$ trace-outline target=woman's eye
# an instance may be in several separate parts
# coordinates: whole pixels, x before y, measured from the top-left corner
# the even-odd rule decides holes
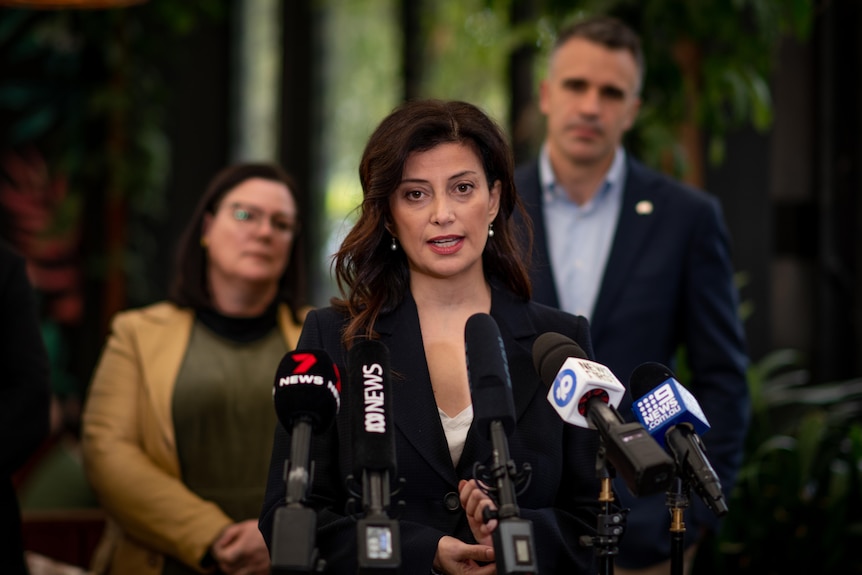
[[[247,221],[252,219],[252,215],[251,212],[243,208],[235,208],[233,211],[233,216],[235,220],[240,221]]]
[[[473,185],[464,183],[465,184],[460,184],[455,187],[457,191],[462,193],[466,193],[472,190],[472,186]]]

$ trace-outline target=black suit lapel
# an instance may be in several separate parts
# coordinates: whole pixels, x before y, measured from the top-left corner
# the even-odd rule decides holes
[[[550,262],[550,257],[547,245],[546,229],[542,207],[542,194],[538,163],[536,161],[520,169],[516,175],[517,190],[532,222],[533,230],[533,243],[531,267],[529,271],[533,287],[533,300],[554,307],[559,307],[558,298]],[[515,223],[518,228],[522,226],[518,212],[515,212]]]
[[[424,352],[417,310],[413,298],[408,294],[401,305],[392,313],[380,318],[375,327],[390,352],[393,396],[393,414],[395,425],[419,455],[423,458],[449,483],[458,484],[437,409]],[[413,375],[409,379],[404,376],[409,373]]]
[[[616,305],[616,301],[628,277],[636,266],[641,256],[642,250],[646,249],[651,231],[658,220],[658,215],[662,207],[660,197],[657,193],[652,179],[637,162],[628,158],[626,181],[621,204],[620,213],[611,249],[604,272],[597,300],[590,321],[592,334],[595,340],[601,331],[603,322]]]
[[[536,334],[535,327],[528,314],[526,306],[520,303],[508,292],[494,288],[492,292],[492,304],[491,315],[496,322],[506,346],[506,351],[512,382],[512,390],[516,419],[519,420],[542,387],[539,377],[535,372],[532,361],[532,343]],[[492,446],[490,442],[483,439],[473,425],[469,431],[462,456],[458,466],[459,476],[472,475],[470,471],[475,461],[487,463],[492,457]]]

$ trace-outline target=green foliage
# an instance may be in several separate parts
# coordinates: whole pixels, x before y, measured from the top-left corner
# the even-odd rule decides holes
[[[57,214],[88,214],[109,204],[121,206],[108,217],[124,217],[126,206],[132,212],[127,229],[115,241],[129,239],[128,244],[119,247],[124,253],[108,253],[108,241],[99,242],[103,252],[89,253],[85,269],[93,276],[100,277],[115,265],[123,265],[123,271],[130,272],[155,248],[155,241],[139,223],[159,220],[165,215],[164,181],[170,173],[170,149],[163,118],[168,89],[158,62],[167,60],[165,36],[188,34],[205,19],[222,18],[226,5],[223,0],[203,0],[191,3],[154,0],[138,7],[109,10],[54,10],[0,9],[0,65],[3,81],[0,85],[0,155],[21,149],[38,150],[55,176],[68,182],[68,192]],[[135,281],[129,282],[133,301],[148,301],[148,290],[155,289],[144,274],[132,275]],[[106,218],[101,215],[87,227],[95,227],[97,236]],[[87,225],[86,221],[71,222],[66,220],[65,225]],[[80,209],[87,204],[94,206],[89,210]]]
[[[514,46],[515,36],[509,24],[508,0],[460,0],[456,2],[437,2],[424,4],[428,13],[424,15],[427,41],[425,52],[427,71],[423,84],[423,92],[429,97],[465,100],[481,106],[492,116],[502,120],[506,115],[506,68],[509,56]]]
[[[812,384],[797,352],[779,349],[750,367],[749,386],[752,402],[752,420],[746,444],[744,463],[729,503],[730,510],[717,541],[711,570],[716,573],[789,573],[793,572],[848,573],[862,571],[862,560],[855,551],[862,542],[862,426],[859,422],[862,411],[862,379],[831,383]]]
[[[772,125],[772,98],[770,83],[780,42],[788,37],[804,40],[809,36],[814,19],[815,3],[805,0],[641,0],[587,0],[577,3],[575,11],[570,1],[550,1],[547,18],[560,22],[591,14],[606,13],[618,16],[639,31],[642,37],[647,69],[642,98],[644,103],[638,123],[630,135],[631,145],[640,157],[653,166],[666,166],[670,157],[672,170],[678,173],[688,160],[677,143],[676,127],[690,118],[708,137],[707,147],[709,160],[714,164],[721,164],[725,153],[725,135],[748,124],[761,132]],[[698,71],[694,77],[683,76],[676,52],[686,42],[695,49]],[[691,111],[686,89],[695,95]]]

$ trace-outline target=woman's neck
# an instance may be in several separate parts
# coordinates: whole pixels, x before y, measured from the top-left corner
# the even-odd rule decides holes
[[[491,305],[491,287],[483,277],[481,282],[446,279],[439,280],[427,278],[411,279],[410,288],[418,309],[425,311],[433,311],[443,313],[489,313]]]
[[[226,339],[239,343],[249,343],[260,339],[268,335],[278,324],[278,304],[272,303],[262,314],[254,316],[231,316],[225,315],[214,309],[210,308],[199,309],[196,313],[197,319],[214,333]]]
[[[243,286],[242,289],[234,288],[211,289],[213,309],[221,314],[230,317],[255,317],[264,313],[274,300],[277,294],[277,285],[268,284],[261,286]]]

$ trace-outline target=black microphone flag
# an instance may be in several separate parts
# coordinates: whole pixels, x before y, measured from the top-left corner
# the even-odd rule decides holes
[[[389,517],[388,513],[391,503],[390,483],[396,473],[396,454],[394,438],[389,351],[383,343],[373,340],[363,340],[352,346],[348,353],[348,380],[347,393],[351,430],[353,438],[353,476],[360,479],[362,487],[362,508],[365,516],[357,522],[358,575],[379,575],[399,572],[401,565],[400,527],[398,521]]]
[[[286,505],[276,511],[273,521],[273,537],[271,553],[271,574],[276,575],[303,575],[317,572],[323,567],[316,545],[316,511],[305,505],[313,474],[310,454],[312,433],[319,434],[325,432],[332,424],[340,408],[341,381],[337,368],[324,350],[295,350],[285,355],[277,368],[273,388],[274,407],[279,421],[291,436],[290,458],[285,464]]]

